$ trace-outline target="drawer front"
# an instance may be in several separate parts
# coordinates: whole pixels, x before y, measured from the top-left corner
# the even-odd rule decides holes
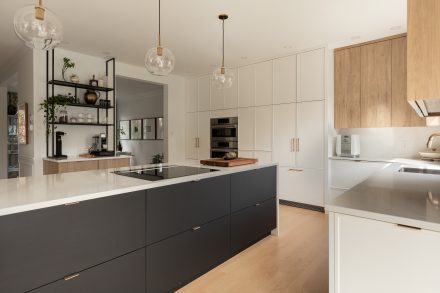
[[[108,262],[70,276],[71,279],[67,278],[53,283],[32,291],[32,293],[119,293],[123,292],[138,293],[146,293],[146,283],[145,262],[146,255],[145,248],[123,256]]]
[[[59,206],[7,216],[0,218],[0,235],[8,235],[0,240],[0,292],[23,292],[54,281],[72,273],[80,271],[145,246],[145,191],[115,196],[81,202],[77,204]]]
[[[230,176],[220,176],[195,182],[190,182],[168,186],[147,191],[147,245],[157,242],[166,238],[188,230],[192,228],[227,215],[230,207]]]
[[[245,249],[266,236],[276,227],[277,218],[276,213],[276,198],[272,198],[252,207],[247,208],[231,215],[231,252],[235,254]]]
[[[152,292],[156,293],[165,292],[173,292],[187,283],[216,266],[228,258],[229,254],[229,218],[225,217],[202,226],[198,230],[186,232],[147,247],[147,292]]]
[[[231,207],[233,212],[237,211],[244,208],[252,206],[269,198],[276,197],[276,186],[277,176],[276,174],[277,170],[275,166],[255,170],[238,173],[231,175]]]

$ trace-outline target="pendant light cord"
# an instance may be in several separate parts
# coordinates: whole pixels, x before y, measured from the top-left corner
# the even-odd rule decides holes
[[[222,57],[222,67],[224,67],[225,51],[225,35],[224,22],[226,21],[222,20],[222,32],[223,30],[222,37],[222,52],[223,50]]]
[[[158,47],[161,47],[161,1],[159,0],[159,19],[158,17],[159,21],[159,27],[158,42]]]
[[[41,0],[39,0],[39,7],[42,7],[43,5],[43,1]]]

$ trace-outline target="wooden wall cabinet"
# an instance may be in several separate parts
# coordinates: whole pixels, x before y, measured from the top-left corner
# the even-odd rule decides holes
[[[406,56],[407,52],[407,41],[405,35],[398,35],[387,38],[334,50],[334,88],[335,92],[334,111],[334,118],[335,128],[358,128],[426,126],[426,120],[418,117],[407,101],[407,84],[406,80],[407,70]]]
[[[335,51],[334,56],[334,76],[335,82],[334,86],[335,94],[335,103],[334,107],[335,123],[335,128],[359,128],[361,124],[361,72],[361,47],[354,47],[341,50]]]

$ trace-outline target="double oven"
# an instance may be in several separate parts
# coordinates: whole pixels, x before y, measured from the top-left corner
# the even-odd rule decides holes
[[[231,117],[227,118],[215,118],[211,119],[211,158],[219,158],[223,157],[226,153],[231,152],[235,152],[238,156],[238,117]]]

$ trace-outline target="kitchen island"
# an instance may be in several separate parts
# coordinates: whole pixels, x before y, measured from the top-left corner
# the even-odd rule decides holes
[[[0,180],[0,232],[2,236],[0,243],[0,292],[35,292],[39,293],[64,292],[104,293],[129,292],[172,292],[198,277],[271,233],[276,234],[278,209],[277,190],[277,166],[273,164],[256,164],[233,168],[211,168],[210,172],[164,180],[150,181],[115,174],[113,171],[131,171],[139,167],[69,173],[7,180]],[[141,168],[167,168],[173,165],[149,165]]]
[[[338,197],[325,206],[329,216],[329,254],[330,293],[397,292],[401,293],[410,292],[438,292],[438,282],[437,269],[440,258],[438,250],[440,246],[440,175],[440,165],[408,160],[395,160],[392,164]]]

